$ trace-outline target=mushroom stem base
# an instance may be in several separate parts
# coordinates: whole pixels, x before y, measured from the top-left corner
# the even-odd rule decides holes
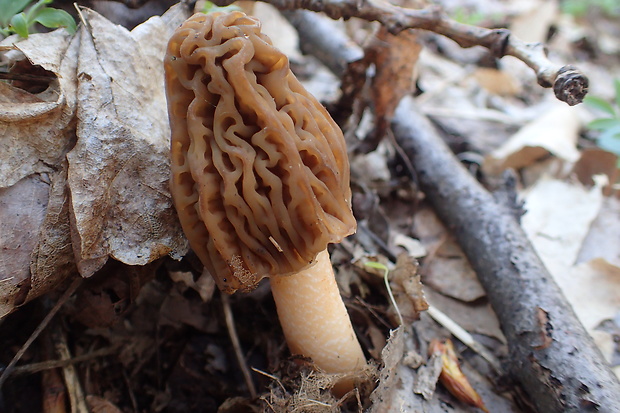
[[[280,322],[291,353],[311,358],[318,367],[328,373],[351,373],[361,370],[366,364],[364,354],[353,330],[352,325],[339,291],[327,249],[317,255],[315,264],[299,273],[289,276],[271,277],[270,282]],[[338,383],[338,392],[352,386]]]

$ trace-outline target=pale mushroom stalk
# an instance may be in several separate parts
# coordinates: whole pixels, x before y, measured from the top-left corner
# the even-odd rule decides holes
[[[279,319],[291,353],[303,355],[310,358],[327,373],[345,373],[359,371],[366,363],[363,352],[354,332],[349,316],[341,297],[327,250],[318,253],[315,264],[291,276],[274,277],[270,279],[272,292],[277,307]]]
[[[272,45],[270,39],[261,32],[259,21],[240,12],[218,13],[196,14],[179,27],[169,41],[165,59],[166,89],[171,130],[171,194],[183,228],[192,248],[223,292],[251,291],[263,277],[270,277],[280,320],[292,353],[311,358],[317,367],[329,373],[357,373],[366,363],[339,292],[326,249],[329,243],[336,243],[356,231],[356,222],[351,209],[351,191],[349,185],[349,167],[344,136],[325,108],[301,85],[290,69],[286,56]],[[341,394],[353,386],[348,378],[337,385],[335,392]]]

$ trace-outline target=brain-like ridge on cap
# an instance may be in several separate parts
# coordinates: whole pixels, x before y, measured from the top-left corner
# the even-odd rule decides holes
[[[171,192],[182,226],[192,248],[224,292],[251,291],[264,276],[289,275],[309,266],[319,252],[325,249],[328,243],[338,242],[355,231],[356,223],[351,211],[348,159],[343,134],[323,106],[304,88],[291,71],[286,56],[274,47],[268,37],[261,33],[259,21],[240,12],[194,15],[176,30],[169,42],[165,59],[166,89],[171,129]]]

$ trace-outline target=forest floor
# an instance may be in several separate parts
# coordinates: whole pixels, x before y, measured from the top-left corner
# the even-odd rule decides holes
[[[183,20],[179,10],[143,24],[148,17],[162,15],[175,1],[151,1],[136,10],[108,1],[77,2],[96,11],[82,9],[80,17],[68,2],[54,2],[88,24],[90,38],[79,27],[76,36],[61,30],[20,39],[15,34],[0,43],[2,73],[34,75],[0,83],[0,148],[0,200],[0,375],[36,330],[40,336],[22,354],[15,370],[0,379],[0,412],[313,412],[386,411],[469,412],[532,412],[537,404],[504,367],[511,344],[485,290],[463,249],[420,187],[416,170],[389,126],[399,98],[409,93],[466,170],[487,188],[501,187],[506,169],[514,172],[513,192],[525,234],[614,373],[620,377],[620,7],[614,1],[474,0],[435,0],[454,21],[489,28],[508,28],[514,36],[528,43],[545,43],[550,62],[575,66],[589,78],[589,102],[573,106],[557,100],[552,89],[539,87],[535,71],[513,56],[496,59],[483,47],[464,48],[432,30],[388,34],[376,23],[357,19],[333,21],[320,15],[334,32],[351,38],[356,49],[367,52],[360,78],[342,77],[312,54],[318,46],[299,44],[304,37],[274,6],[243,1],[244,10],[257,16],[276,46],[288,55],[292,71],[329,110],[342,128],[350,151],[353,210],[358,222],[357,233],[330,249],[341,292],[369,364],[356,391],[339,400],[327,389],[334,378],[316,371],[289,354],[266,279],[253,292],[223,297],[188,246],[169,201],[167,116],[160,62],[170,32]],[[458,397],[440,376],[446,362],[428,350],[431,343],[453,342],[458,364],[482,402],[472,395]],[[424,7],[423,2],[401,1],[400,5]],[[382,268],[389,269],[389,291]],[[355,62],[345,59],[351,76]]]

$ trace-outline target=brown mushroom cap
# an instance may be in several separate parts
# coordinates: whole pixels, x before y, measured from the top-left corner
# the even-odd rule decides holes
[[[287,57],[275,48],[268,37],[260,32],[259,21],[240,12],[194,15],[178,28],[170,40],[165,59],[166,87],[171,127],[171,192],[185,233],[192,247],[221,289],[227,293],[252,290],[262,278],[269,275],[288,275],[308,267],[328,243],[337,242],[355,231],[356,223],[351,211],[348,161],[343,134],[322,105],[305,90],[290,70]]]

